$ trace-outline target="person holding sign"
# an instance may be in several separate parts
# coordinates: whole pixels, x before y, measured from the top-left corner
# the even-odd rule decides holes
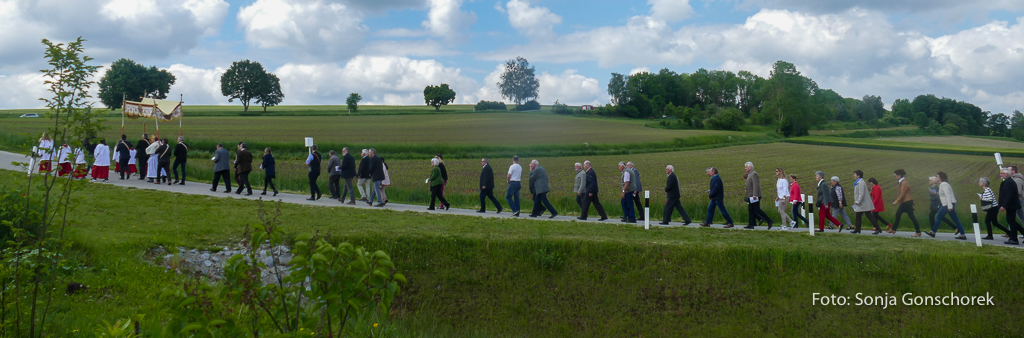
[[[762,196],[760,182],[758,173],[754,169],[752,162],[746,162],[744,166],[746,173],[745,189],[746,191],[745,201],[748,205],[749,220],[746,229],[754,229],[756,220],[759,219],[768,223],[769,231],[773,226],[773,222],[764,212],[760,206],[760,200]]]
[[[322,198],[322,194],[319,188],[317,181],[321,171],[322,156],[318,151],[318,146],[314,144],[310,147],[312,152],[308,156],[305,162],[308,168],[308,176],[311,193],[311,197],[306,200],[312,201]]]

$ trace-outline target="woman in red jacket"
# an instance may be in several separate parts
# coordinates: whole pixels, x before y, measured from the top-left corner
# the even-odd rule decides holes
[[[794,174],[790,174],[788,178],[790,182],[790,203],[793,205],[792,210],[793,228],[797,228],[801,219],[805,224],[809,224],[808,219],[801,215],[800,209],[804,202],[801,193],[801,189],[797,181],[797,176]]]
[[[878,182],[875,178],[871,178],[867,181],[871,184],[871,191],[870,195],[872,199],[874,205],[874,209],[872,212],[876,220],[881,224],[887,225],[886,231],[891,230],[892,224],[881,218],[879,214],[881,212],[885,212],[884,203],[882,195],[882,190]],[[881,232],[881,229],[876,229],[876,234]]]

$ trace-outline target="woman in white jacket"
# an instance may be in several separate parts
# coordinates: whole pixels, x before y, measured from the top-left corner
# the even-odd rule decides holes
[[[932,227],[932,231],[926,232],[929,236],[934,237],[942,218],[948,213],[956,225],[957,231],[956,239],[966,240],[964,229],[955,211],[956,201],[952,187],[948,182],[948,176],[943,172],[938,172],[937,175],[940,182],[939,187],[940,208],[936,217],[936,221]]]
[[[866,215],[868,219],[874,227],[874,234],[881,233],[877,221],[872,213],[874,206],[867,183],[863,178],[863,173],[860,169],[853,172],[854,182],[854,186],[853,207],[856,214],[855,219],[855,230],[850,233],[861,233],[862,216]]]
[[[795,225],[787,210],[789,205],[790,197],[789,180],[788,182],[786,174],[782,168],[776,168],[775,172],[777,179],[776,187],[777,193],[777,197],[775,203],[781,217],[782,230],[788,230],[788,227]]]

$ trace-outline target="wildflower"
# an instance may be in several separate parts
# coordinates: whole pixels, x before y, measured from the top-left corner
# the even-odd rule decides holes
[[[376,328],[378,327],[378,323],[374,323],[373,327],[374,325],[374,328]]]

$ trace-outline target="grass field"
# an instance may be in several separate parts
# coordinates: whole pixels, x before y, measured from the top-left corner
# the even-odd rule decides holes
[[[186,102],[184,109],[186,116],[237,116],[241,114],[301,116],[342,115],[349,115],[346,105],[286,105],[269,107],[265,114],[260,106],[250,106],[249,112],[244,112],[241,104],[229,105],[200,105],[196,106],[190,105]],[[353,115],[393,115],[462,113],[473,112],[475,105],[446,105],[438,112],[432,107],[424,105],[419,106],[361,105]],[[48,110],[44,109],[0,109],[0,117],[15,117],[27,113],[36,113],[42,115]],[[108,110],[107,114],[120,116],[120,110]]]
[[[950,154],[960,154],[990,156],[996,152],[1000,152],[1005,157],[1024,157],[1024,150],[1019,147],[1009,148],[1004,148],[989,146],[975,146],[955,144],[921,143],[917,142],[897,141],[875,139],[820,136],[807,136],[787,139],[784,142],[804,144],[835,146],[882,150],[899,150],[913,152]],[[980,144],[990,144],[983,142],[971,141]]]
[[[829,135],[839,135],[852,133],[860,131],[866,131],[873,132],[877,131],[881,132],[890,131],[901,131],[919,129],[915,126],[901,126],[897,127],[893,127],[874,129],[875,128],[865,129],[829,129],[813,130],[809,130],[809,134],[818,136]]]
[[[1014,141],[961,136],[930,136],[928,137],[902,137],[880,138],[877,140],[898,142],[921,143],[935,145],[948,145],[960,147],[961,146],[987,148],[1000,148],[1017,150],[1024,149],[1024,143]]]
[[[881,334],[904,336],[946,336],[954,332],[967,336],[1018,336],[1024,333],[1013,317],[1022,309],[1024,297],[1010,281],[1024,279],[1024,259],[1018,249],[988,246],[976,249],[971,243],[825,234],[811,238],[802,233],[760,232],[689,228],[643,229],[613,224],[590,225],[511,219],[496,220],[420,213],[281,205],[282,219],[288,237],[303,232],[317,232],[372,249],[386,250],[409,281],[395,305],[393,319],[384,323],[390,336],[739,336],[875,336]],[[69,235],[74,242],[73,257],[83,264],[58,278],[90,285],[87,292],[71,296],[54,293],[52,335],[82,336],[102,320],[110,321],[145,312],[142,330],[153,335],[163,317],[152,312],[154,295],[186,279],[149,263],[147,254],[154,246],[201,248],[235,243],[246,225],[257,222],[255,202],[92,185],[76,194]],[[835,307],[811,306],[812,292],[851,296],[859,292],[869,295],[943,295],[953,291],[960,295],[994,295],[996,306],[949,307],[941,306],[857,306]],[[536,253],[546,253],[557,258],[543,265]]]

